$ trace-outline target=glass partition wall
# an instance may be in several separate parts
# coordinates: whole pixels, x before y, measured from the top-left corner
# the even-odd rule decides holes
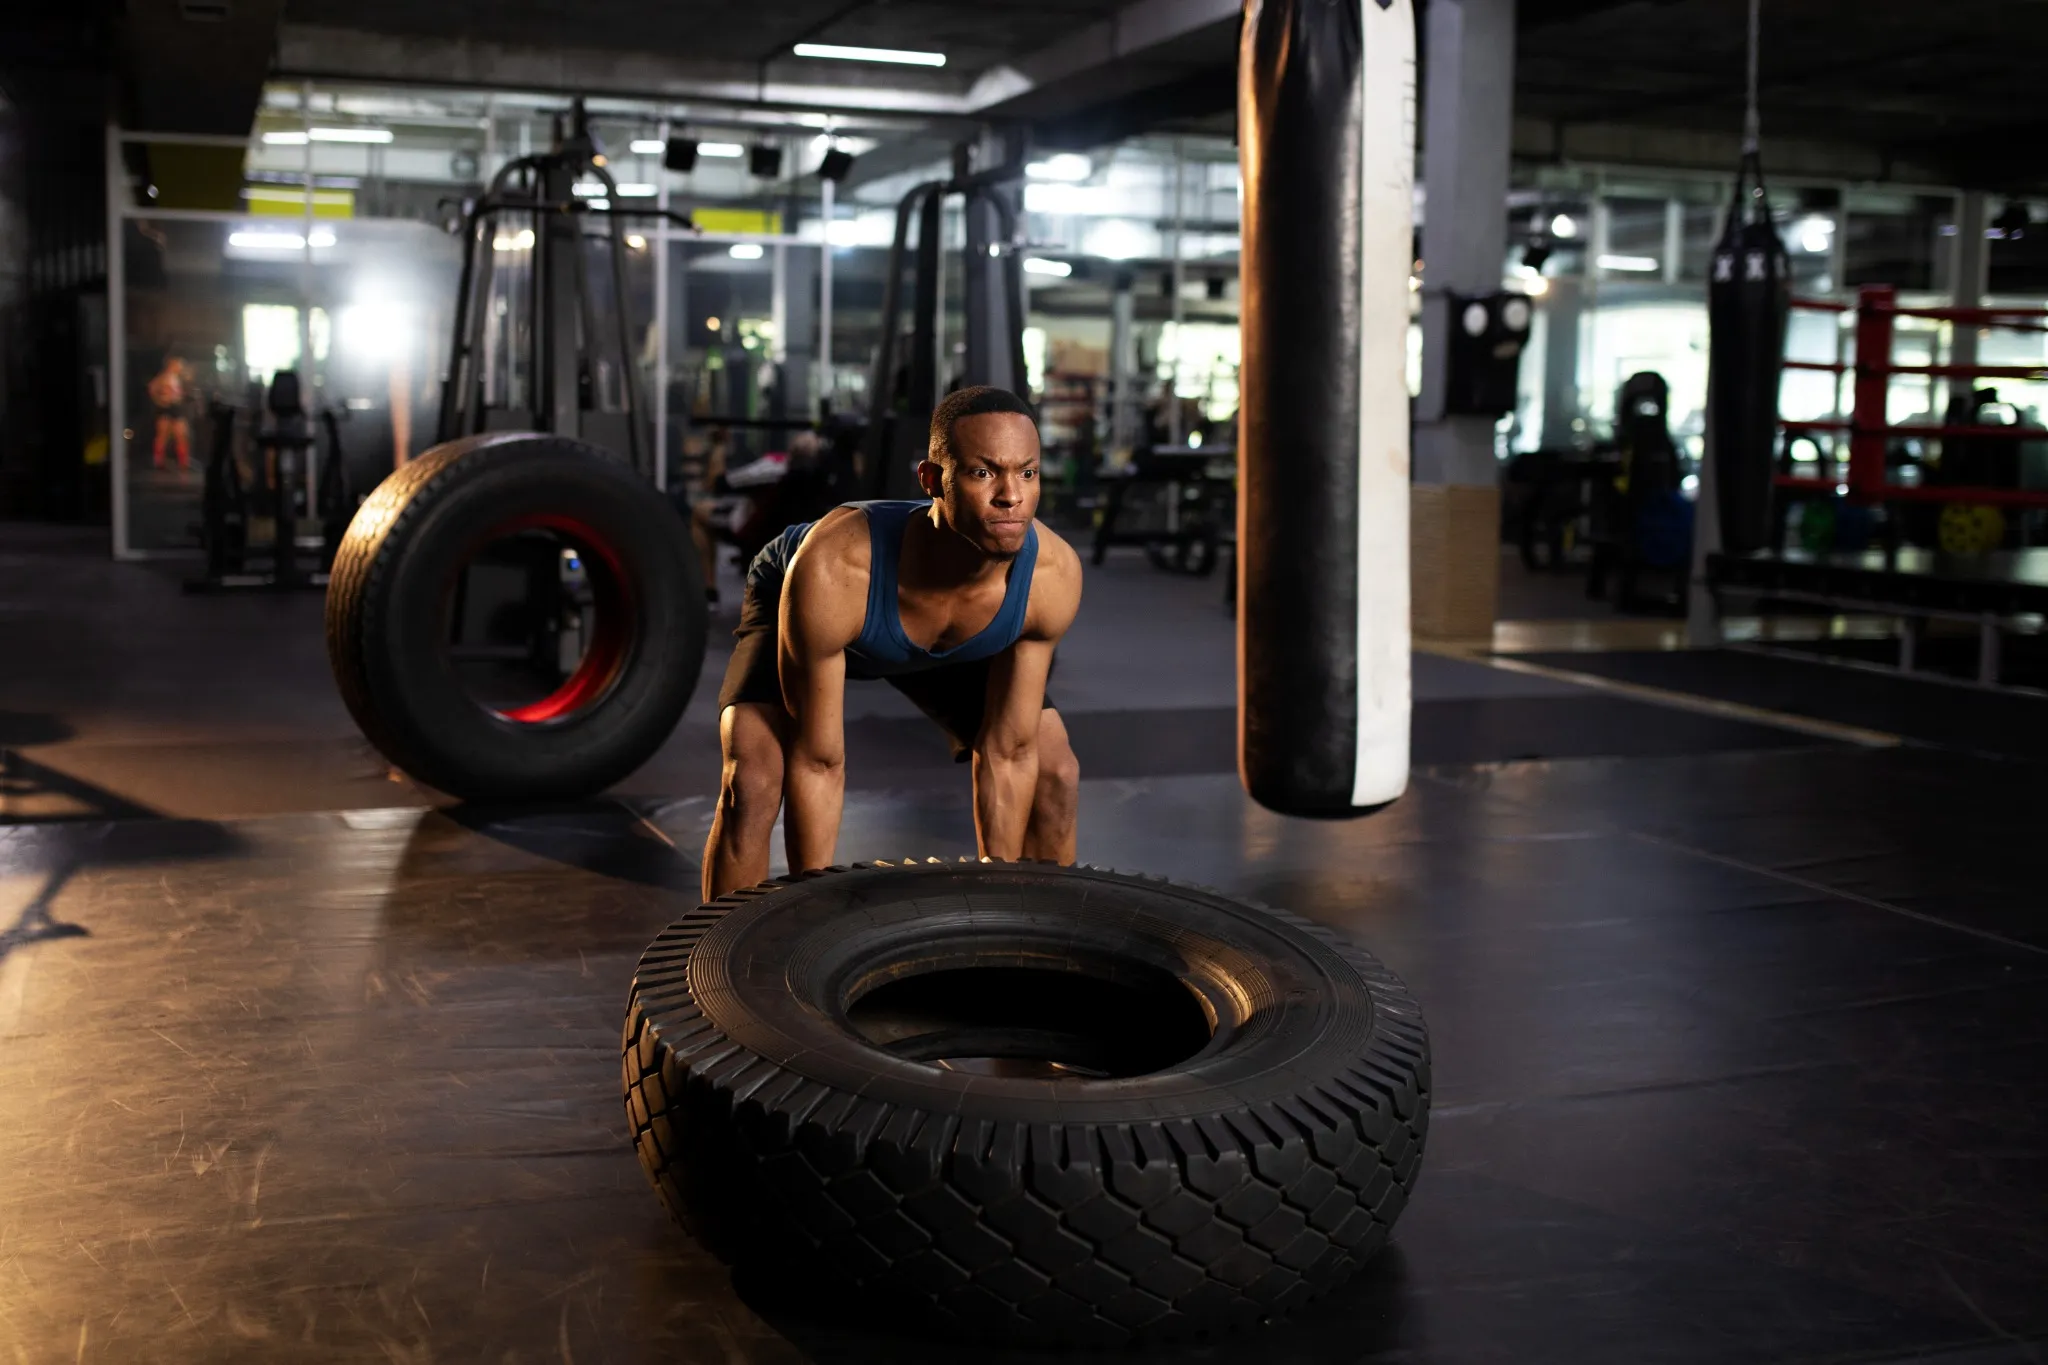
[[[194,139],[110,130],[114,441],[116,547],[124,557],[191,549],[216,402],[251,410],[256,389],[284,367],[303,373],[309,407],[336,410],[356,487],[365,488],[432,442],[461,251],[451,228],[506,160],[550,145],[570,102],[555,94],[296,84],[271,86],[249,139]],[[627,278],[641,381],[666,478],[696,479],[714,443],[734,462],[784,447],[792,425],[868,407],[895,206],[914,185],[949,174],[951,147],[903,118],[594,99],[586,107],[622,200],[690,211],[697,232],[647,223],[629,228]],[[1019,238],[1028,297],[1025,361],[1053,469],[1086,470],[1142,444],[1233,445],[1235,436],[1240,178],[1228,136],[1141,136],[1095,150],[1034,152],[1018,184]],[[1500,422],[1498,452],[1592,445],[1610,434],[1615,391],[1631,373],[1655,369],[1669,382],[1674,433],[1696,455],[1705,423],[1707,266],[1731,190],[1725,178],[1634,169],[1549,165],[1516,169],[1502,282],[1532,295],[1537,311],[1515,411]],[[1896,284],[1904,301],[1950,301],[1957,215],[1951,191],[1788,182],[1772,186],[1801,294],[1838,297],[1864,281]],[[1795,313],[1789,349],[1799,359],[1835,360],[1847,353],[1843,321],[1833,314]],[[1847,402],[1832,375],[1796,370],[1785,379],[1787,416],[1827,418]],[[532,244],[513,231],[492,242],[501,285],[490,305],[515,324],[524,296],[514,285]],[[948,380],[965,360],[958,280],[947,277],[940,352]],[[1939,363],[1954,341],[1941,327],[1901,325],[1901,362]],[[1931,411],[1945,396],[1901,376],[1893,416]],[[2003,337],[1997,363],[2033,364],[2039,339]],[[816,174],[833,150],[855,158],[840,183]],[[2026,410],[2048,397],[2017,383],[2001,397]],[[942,219],[948,246],[965,239],[956,203]],[[523,382],[500,364],[491,383]],[[672,162],[672,138],[693,154]]]

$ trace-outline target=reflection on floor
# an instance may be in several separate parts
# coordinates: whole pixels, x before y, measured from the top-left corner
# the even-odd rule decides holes
[[[1676,619],[1610,616],[1548,620],[1504,619],[1496,623],[1488,648],[1497,653],[1578,652],[1677,650],[1686,648],[1685,623]],[[1827,640],[1895,640],[1897,624],[1888,618],[1849,616],[1762,617],[1735,615],[1722,619],[1723,638],[1732,644],[1804,643]]]
[[[182,594],[176,566],[110,565],[95,538],[46,528],[0,527],[0,657],[33,662],[0,674],[0,763],[45,774],[32,792],[23,780],[0,781],[0,819],[77,818],[91,813],[51,784],[92,789],[135,809],[202,820],[290,812],[438,804],[441,798],[393,772],[357,733],[329,681],[317,594],[193,599]],[[1084,611],[1061,652],[1052,690],[1071,727],[1087,774],[1121,779],[1235,771],[1235,630],[1214,581],[1156,573],[1135,549],[1088,573]],[[1482,649],[1462,657],[1415,657],[1415,760],[1421,764],[1718,751],[1860,740],[1747,708],[1656,705],[1672,698],[1495,668]],[[863,790],[965,785],[934,730],[886,684],[864,683],[849,689],[850,781]],[[624,794],[709,795],[717,781],[716,683],[727,657],[739,586],[733,579],[695,702],[668,745],[620,789]],[[1571,625],[1588,638],[1641,639],[1669,623],[1629,621]]]
[[[1425,1174],[1389,1253],[1348,1289],[1257,1338],[1147,1356],[1163,1361],[1376,1362],[2039,1362],[2048,1331],[2048,932],[2039,853],[2040,757],[1981,756],[1983,733],[2025,729],[2035,712],[1935,735],[1923,698],[1976,693],[1912,682],[1843,719],[1832,683],[1812,697],[1771,676],[1641,643],[1634,654],[1549,654],[1514,672],[1478,658],[1416,656],[1415,780],[1400,803],[1361,823],[1288,821],[1250,805],[1231,774],[1231,632],[1211,583],[1158,576],[1134,560],[1089,576],[1087,610],[1055,682],[1084,756],[1083,858],[1217,885],[1299,911],[1361,938],[1407,978],[1432,1022],[1438,1091]],[[361,746],[325,681],[316,598],[184,600],[172,575],[105,564],[58,534],[0,532],[0,659],[34,661],[0,674],[0,1085],[0,1234],[5,1342],[27,1361],[948,1362],[957,1349],[876,1339],[806,1320],[801,1286],[735,1284],[660,1213],[625,1145],[616,1034],[633,961],[658,928],[691,906],[710,805],[708,705],[701,699],[670,747],[613,799],[553,812],[439,809]],[[965,782],[927,727],[884,686],[856,694],[844,857],[955,854],[972,848]]]

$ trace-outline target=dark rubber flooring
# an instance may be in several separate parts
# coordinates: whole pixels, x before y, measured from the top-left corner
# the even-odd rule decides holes
[[[2048,760],[2048,697],[1985,689],[1958,683],[1744,649],[1690,651],[1564,652],[1522,654],[1514,657],[1573,671],[1897,734],[1909,740],[1988,755]]]
[[[1869,713],[1841,711],[1862,675],[1793,663],[1810,687],[1731,697],[1913,735],[1925,745],[1873,751],[1431,656],[1416,656],[1415,781],[1400,803],[1362,823],[1292,822],[1251,806],[1231,776],[1231,633],[1211,583],[1154,575],[1138,561],[1090,572],[1082,626],[1063,648],[1059,693],[1086,767],[1081,854],[1090,861],[1214,884],[1297,910],[1355,935],[1406,977],[1431,1021],[1438,1087],[1423,1178],[1384,1258],[1302,1318],[1252,1337],[1145,1358],[1218,1364],[1661,1362],[2039,1363],[2048,1321],[2048,874],[2040,853],[2044,768],[1976,737],[2015,733],[1984,694],[1895,680]],[[987,1355],[850,1333],[808,1319],[803,1285],[739,1284],[664,1219],[626,1144],[616,1044],[632,964],[657,929],[693,905],[716,743],[703,706],[615,799],[557,812],[441,809],[361,744],[325,681],[317,598],[183,599],[172,573],[107,563],[88,536],[0,526],[0,1360],[72,1362],[944,1363]],[[845,858],[953,854],[972,848],[966,782],[924,722],[880,686],[852,697]],[[1711,656],[1694,671],[1760,677],[1747,656]],[[1716,696],[1696,679],[1616,675]]]
[[[215,819],[303,811],[441,804],[441,797],[394,775],[357,733],[334,691],[325,656],[318,593],[191,598],[179,590],[190,565],[112,565],[98,535],[59,528],[0,525],[0,819],[90,818],[118,800],[126,811]],[[1155,573],[1134,550],[1088,572],[1083,613],[1062,648],[1054,688],[1088,775],[1126,779],[1235,771],[1235,631],[1213,581]],[[1415,656],[1414,761],[1421,765],[1754,750],[1820,742],[1790,730],[1663,707],[1450,658]],[[884,683],[849,688],[849,782],[857,790],[952,787],[962,781],[936,731]],[[729,653],[738,581],[731,569],[697,698],[667,746],[619,789],[624,795],[710,795],[718,783],[717,682]]]
[[[1355,933],[1409,980],[1432,1023],[1438,1090],[1425,1174],[1388,1254],[1340,1294],[1258,1337],[1157,1357],[1198,1361],[1931,1361],[1988,1365],[2035,1360],[2048,1328],[2048,927],[2038,854],[2038,769],[1926,751],[1840,749],[1427,769],[1397,806],[1364,823],[1290,822],[1248,805],[1229,776],[1090,781],[1084,794],[1084,858],[1224,885]],[[631,963],[659,926],[689,906],[707,802],[688,798],[492,817],[460,811],[360,811],[239,821],[74,821],[0,829],[0,886],[13,927],[0,940],[0,1243],[6,1253],[5,1335],[33,1361],[952,1361],[958,1349],[868,1338],[804,1320],[802,1286],[740,1285],[664,1220],[628,1151],[617,1091],[617,1032]],[[964,851],[971,826],[960,792],[855,793],[841,850],[852,857]]]
[[[1579,695],[1436,699],[1415,704],[1410,757],[1416,765],[1485,763],[1561,758],[1657,755],[1822,746],[1828,741],[1785,729],[1680,710],[1597,693]],[[1234,707],[1161,710],[1074,712],[1064,717],[1078,758],[1089,777],[1126,778],[1236,772],[1236,715]],[[848,782],[868,790],[957,783],[964,779],[949,761],[944,737],[923,718],[873,717],[848,732]],[[715,791],[715,782],[695,783],[679,772],[667,789]],[[707,737],[706,750],[715,756],[715,744]],[[644,775],[632,785],[646,788]]]

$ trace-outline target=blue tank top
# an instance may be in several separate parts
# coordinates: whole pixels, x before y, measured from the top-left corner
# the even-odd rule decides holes
[[[929,510],[931,502],[883,500],[844,504],[862,510],[869,527],[871,554],[867,607],[861,634],[846,651],[853,676],[886,677],[986,659],[1005,651],[1020,638],[1026,617],[1038,544],[1035,526],[1027,528],[1025,543],[1008,571],[1005,598],[993,619],[980,632],[948,650],[927,650],[910,641],[901,625],[898,593],[901,550],[908,519]],[[752,568],[784,573],[814,522],[790,526],[764,548]]]

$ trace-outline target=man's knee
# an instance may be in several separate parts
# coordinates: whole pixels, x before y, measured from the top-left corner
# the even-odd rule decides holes
[[[740,715],[728,717],[724,729],[724,754],[720,800],[729,812],[744,823],[772,823],[780,805],[783,782],[783,755],[780,740],[768,724]]]
[[[1046,724],[1042,725],[1039,744],[1039,799],[1041,803],[1071,804],[1077,799],[1080,770],[1078,759],[1073,752],[1063,725],[1057,718],[1056,713],[1048,711]]]
[[[725,766],[721,790],[721,802],[735,816],[746,823],[772,822],[779,806],[782,785],[779,761],[771,772],[761,763],[730,759]]]

